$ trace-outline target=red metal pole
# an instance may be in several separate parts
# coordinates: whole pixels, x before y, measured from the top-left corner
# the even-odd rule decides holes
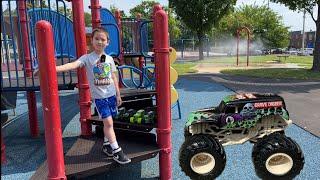
[[[91,0],[91,4],[90,8],[91,6],[92,22],[92,27],[93,29],[101,26],[101,24],[100,11],[101,7],[99,3],[99,0]]]
[[[250,53],[249,55],[250,51],[249,53],[250,41],[250,32],[248,28],[247,30],[247,39],[248,37],[247,42],[247,66],[249,66],[249,57]]]
[[[121,14],[122,13],[118,10],[116,10],[114,15],[116,19],[119,30],[119,37],[120,35],[119,40],[120,38],[119,42],[120,52],[119,57],[119,61],[120,65],[124,65],[125,64],[124,61],[124,50],[122,46],[123,35],[122,32]],[[123,88],[123,84],[121,82],[119,78],[119,88]],[[123,74],[123,69],[121,69],[121,74]]]
[[[25,66],[24,66],[27,78],[28,77],[32,77],[31,60],[31,58],[29,48],[28,27],[27,29],[28,23],[28,21],[26,13],[26,1],[18,1],[18,11],[20,19],[20,23],[22,35],[22,45],[24,53]],[[29,121],[30,133],[32,137],[36,137],[39,136],[39,129],[37,116],[37,112],[36,99],[35,92],[32,92],[28,91],[27,94],[28,109],[29,115]]]
[[[26,13],[26,1],[18,1],[18,11],[20,19],[20,23],[22,35],[22,45],[24,50],[25,60],[25,64],[24,69],[25,67],[26,74],[28,77],[32,76],[31,62],[30,51],[29,53],[28,35],[28,30],[27,26],[29,21],[28,21]]]
[[[137,15],[136,33],[136,41],[137,41],[136,43],[138,48],[136,48],[140,51],[141,51],[140,38],[141,38],[140,35],[139,29],[141,22],[141,15],[139,12]],[[138,60],[139,64],[139,68],[141,71],[142,73],[143,71],[144,63],[144,59],[142,55],[140,55]],[[144,81],[143,80],[143,77],[141,73],[140,78],[140,82]]]
[[[62,133],[58,91],[58,87],[56,69],[54,50],[54,44],[52,27],[50,23],[46,21],[42,20],[36,23],[36,32],[37,52],[37,56],[39,60],[40,80],[40,87],[42,98],[43,115],[44,119],[45,132],[46,148],[48,168],[48,179],[53,180],[62,179],[66,179],[63,152]]]
[[[157,11],[162,10],[162,8],[160,4],[156,4],[153,9],[153,13],[152,17],[153,21],[155,19],[155,15]],[[153,26],[153,30],[154,29],[152,33],[154,34],[152,34],[153,38],[154,48],[157,46],[155,44],[158,42],[155,42],[156,36],[155,32],[155,28]],[[158,82],[156,79],[155,83],[155,87],[158,87]],[[154,59],[156,59],[156,53],[154,53]],[[156,68],[155,71],[156,73]]]
[[[35,137],[39,136],[39,127],[38,123],[37,114],[36,97],[35,92],[31,91],[33,92],[27,92],[28,109],[29,111],[29,123],[30,133],[32,137]]]
[[[81,68],[78,68],[77,72],[78,76],[79,99],[80,111],[81,134],[81,135],[86,136],[91,135],[92,133],[91,123],[86,120],[91,118],[91,100],[88,81],[86,75],[86,71],[84,67]],[[73,24],[75,36],[77,55],[78,58],[83,55],[87,53],[86,42],[85,28],[84,15],[83,1],[81,0],[73,0],[72,3],[73,20]]]
[[[172,172],[171,153],[172,149],[171,142],[171,114],[170,91],[170,82],[169,67],[170,65],[169,60],[169,56],[168,17],[164,10],[157,10],[154,16],[154,38],[155,66],[157,86],[156,88],[157,94],[157,114],[159,121],[158,120],[157,135],[158,139],[157,141],[161,149],[159,157],[160,175],[161,180],[172,180]],[[154,7],[155,10],[158,7]]]
[[[237,32],[237,67],[239,64],[239,37],[240,39],[239,34],[240,33],[238,29]]]
[[[121,12],[118,10],[115,11],[115,16],[119,30],[120,40],[119,44],[120,48],[120,58],[119,56],[120,61],[120,65],[124,65],[124,51],[122,45],[123,36],[122,31],[121,15]]]
[[[5,147],[4,140],[2,135],[2,131],[1,133],[1,164],[7,163],[6,162]]]

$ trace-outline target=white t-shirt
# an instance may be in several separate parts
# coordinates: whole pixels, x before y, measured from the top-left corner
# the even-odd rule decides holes
[[[113,60],[111,56],[104,54],[106,56],[105,61],[106,62],[100,62],[100,56],[94,52],[89,53],[91,54],[86,54],[80,57],[77,61],[80,61],[80,67],[81,67],[85,66],[91,94],[92,99],[98,99],[107,98],[116,95],[116,91],[114,83],[112,77],[112,72],[113,72],[117,71]]]

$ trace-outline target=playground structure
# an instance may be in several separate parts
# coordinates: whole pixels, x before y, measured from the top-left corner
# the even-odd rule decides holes
[[[53,12],[49,4],[48,9],[40,7],[43,11],[35,9],[35,2],[31,1],[32,8],[27,8],[26,1],[13,1],[19,12],[16,16],[17,21],[17,30],[12,32],[11,37],[17,37],[17,41],[21,43],[21,47],[16,48],[15,42],[13,45],[14,58],[6,57],[1,76],[1,90],[9,92],[20,91],[28,91],[29,119],[31,134],[34,138],[40,134],[37,121],[34,91],[41,89],[45,123],[45,131],[47,143],[47,154],[48,160],[37,170],[32,179],[46,178],[51,179],[59,178],[83,176],[106,171],[106,167],[111,167],[115,166],[113,162],[107,161],[101,156],[100,149],[91,147],[93,152],[87,156],[88,160],[101,161],[94,165],[90,163],[86,166],[70,166],[70,159],[74,160],[81,151],[81,147],[87,147],[86,143],[97,144],[102,143],[100,139],[92,137],[92,125],[95,121],[91,116],[90,106],[91,102],[88,84],[83,67],[77,70],[77,77],[71,72],[59,74],[56,78],[55,64],[63,64],[83,55],[87,52],[82,1],[72,1],[73,23],[67,19],[66,12],[59,13]],[[137,138],[149,139],[144,143],[131,143],[125,139],[132,136],[130,128],[120,131],[130,135],[122,137],[127,144],[124,146],[133,160],[135,162],[154,157],[159,152],[160,179],[171,179],[171,142],[170,135],[171,127],[170,94],[170,80],[169,73],[168,20],[166,14],[159,5],[154,8],[153,21],[138,23],[142,26],[153,22],[154,56],[141,56],[142,51],[147,52],[146,45],[140,45],[140,52],[132,56],[137,56],[139,60],[139,67],[146,63],[142,57],[152,58],[155,63],[154,72],[155,90],[139,90],[128,92],[123,88],[122,93],[124,97],[135,96],[146,94],[156,98],[156,105],[157,119],[162,119],[151,126],[135,125],[119,123],[130,127],[137,126],[157,129],[157,141],[154,134],[145,132],[133,133]],[[56,109],[59,103],[57,96],[57,90],[71,89],[75,87],[79,88],[80,121],[81,125],[81,136],[63,159],[60,118],[60,112],[50,111]],[[117,20],[116,24],[105,22],[99,16],[104,14],[98,0],[91,0],[91,7],[93,28],[101,25],[109,31],[113,27],[114,32],[118,32],[118,36],[110,36],[118,39],[118,46],[115,39],[111,44],[116,44],[107,49],[107,53],[123,62],[126,55],[121,47],[121,35],[119,27],[121,27],[121,21]],[[45,73],[49,76],[43,76],[39,79],[33,76],[34,63],[31,63],[34,59],[38,60],[41,74]],[[10,41],[3,35],[10,31],[2,26],[1,33],[5,45]],[[5,147],[2,140],[1,150],[2,154],[2,162],[5,162]],[[75,29],[72,36],[61,37],[71,33],[62,33],[63,29],[68,30]],[[57,0],[55,4],[62,4],[64,11],[66,6],[64,1]],[[147,67],[138,72],[146,77]],[[8,1],[8,10],[13,12],[12,2]],[[52,24],[42,21],[36,25],[37,20],[48,20]],[[52,148],[49,141],[59,145]],[[134,153],[130,154],[130,147],[135,147]],[[140,28],[139,32],[141,37],[145,35]],[[120,51],[112,51],[112,47],[117,48]],[[8,19],[12,20],[12,16],[9,12]],[[51,127],[56,127],[57,131],[52,131]],[[142,88],[142,82],[136,88]],[[10,22],[11,31],[14,23]],[[115,16],[120,17],[119,10]],[[22,56],[15,52],[21,51]],[[20,61],[22,68],[18,69]],[[41,12],[46,12],[44,17]],[[95,153],[99,155],[90,156]],[[45,86],[46,82],[51,82]]]

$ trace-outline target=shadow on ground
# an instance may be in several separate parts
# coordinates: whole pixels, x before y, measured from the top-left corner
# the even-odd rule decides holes
[[[40,92],[36,93],[38,113],[38,120],[39,126],[40,136],[36,138],[32,138],[30,135],[29,125],[26,101],[20,102],[18,107],[20,112],[18,117],[14,119],[9,125],[2,130],[6,147],[6,151],[7,163],[1,171],[3,175],[13,174],[18,173],[26,173],[31,171],[35,171],[44,161],[46,159],[45,148],[44,129],[43,112],[42,110]],[[76,136],[79,133],[66,131],[66,127],[71,125],[69,124],[75,116],[79,113],[79,108],[77,104],[78,95],[74,93],[60,93],[60,101],[61,123],[62,131],[70,135],[73,134]],[[64,145],[64,152],[66,152],[72,145],[76,140],[75,137],[64,137],[63,141]],[[21,93],[19,98],[24,98]]]

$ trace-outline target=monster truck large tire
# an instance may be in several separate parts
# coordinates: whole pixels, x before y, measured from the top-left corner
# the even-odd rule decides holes
[[[188,138],[192,137],[192,134],[190,133],[186,130],[184,130],[184,134],[185,140],[190,139]]]
[[[213,179],[221,174],[225,167],[226,161],[226,155],[223,146],[215,139],[209,136],[205,135],[195,135],[186,139],[186,140],[182,145],[179,152],[179,162],[180,166],[187,176],[188,176],[192,179],[197,180],[202,180]]]
[[[256,143],[253,148],[252,157],[256,173],[260,178],[265,179],[292,179],[299,174],[302,169],[304,165],[304,157],[300,147],[295,141],[288,137],[282,134],[278,133],[274,133],[270,135],[263,138]]]

